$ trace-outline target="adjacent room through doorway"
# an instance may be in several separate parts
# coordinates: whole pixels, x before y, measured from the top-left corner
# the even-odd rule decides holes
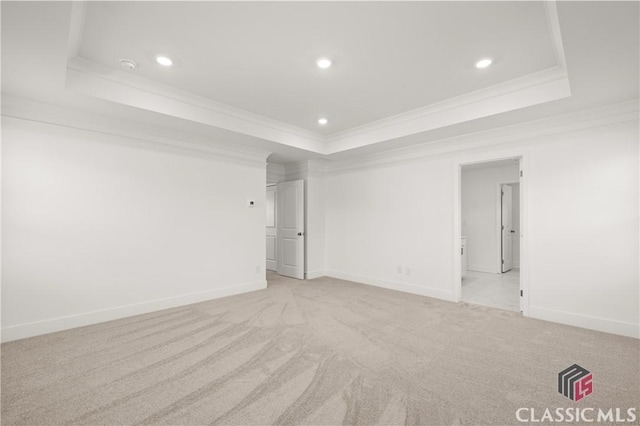
[[[462,166],[461,188],[462,274],[462,284],[461,301],[520,312],[520,185],[519,181],[520,173],[519,158],[467,165]]]

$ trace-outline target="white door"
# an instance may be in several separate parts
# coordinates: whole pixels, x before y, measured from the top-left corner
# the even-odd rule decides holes
[[[502,243],[502,272],[507,272],[513,268],[513,240],[514,232],[512,225],[512,188],[508,185],[501,185],[501,192],[502,199],[501,204],[501,221]]]
[[[304,180],[279,183],[277,187],[277,268],[278,274],[300,279],[304,279],[304,249],[305,245],[304,236]]]
[[[267,187],[266,198],[266,269],[268,270],[277,271],[277,216],[276,212],[277,200],[277,188],[275,185]]]

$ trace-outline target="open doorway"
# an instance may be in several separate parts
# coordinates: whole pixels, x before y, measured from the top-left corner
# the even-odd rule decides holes
[[[503,160],[463,165],[461,169],[461,250],[462,256],[461,267],[461,301],[520,312],[521,287],[520,272],[520,161],[516,158]]]
[[[281,275],[304,280],[305,262],[304,203],[304,180],[295,180],[268,185],[266,189],[266,269]]]

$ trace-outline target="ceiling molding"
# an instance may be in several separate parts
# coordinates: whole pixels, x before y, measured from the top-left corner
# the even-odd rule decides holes
[[[2,99],[2,117],[7,118],[34,122],[68,128],[163,145],[198,153],[228,161],[254,166],[265,166],[267,157],[271,153],[264,150],[214,140],[181,132],[180,139],[152,133],[148,126],[136,122],[110,118],[103,115],[55,105],[4,95]]]
[[[389,150],[383,152],[361,156],[356,159],[338,160],[326,163],[326,171],[332,173],[346,172],[377,167],[397,163],[416,161],[440,155],[446,155],[460,151],[497,146],[516,143],[520,141],[533,140],[546,136],[627,122],[639,121],[640,106],[637,99],[631,101],[554,117],[531,121],[474,133],[432,141],[417,145]]]
[[[146,79],[131,73],[111,68],[79,57],[86,10],[84,2],[74,6],[72,10],[69,49],[70,58],[67,68],[67,88],[94,97],[248,135],[319,154],[327,155],[382,142],[447,126],[567,97],[571,95],[568,79],[557,10],[555,1],[546,1],[544,6],[555,58],[558,65],[554,67],[436,103],[340,132],[327,137],[295,126]]]
[[[544,2],[546,17],[557,66],[452,98],[420,108],[330,135],[327,139],[327,154],[335,153],[397,138],[471,120],[560,99],[571,96],[569,81],[557,7],[555,0],[548,0]]]
[[[86,1],[74,1],[71,5],[71,12],[70,17],[68,38],[67,55],[67,61],[69,62],[76,58],[80,57],[81,53],[81,49],[86,22],[86,18],[88,2]]]
[[[264,139],[316,153],[324,153],[324,138],[320,135],[269,118],[154,82],[119,70],[115,70],[82,58],[74,58],[67,65],[67,88],[90,96],[167,115]]]
[[[80,50],[85,25],[87,2],[73,2],[70,20],[66,88],[80,92],[87,95],[200,123],[214,126],[320,154],[324,153],[324,138],[320,135],[291,125],[183,91],[127,73],[94,63],[80,57]]]
[[[567,68],[561,32],[561,29],[558,14],[556,0],[546,0],[544,3],[547,20],[549,27],[554,52],[557,64],[562,70]]]
[[[84,31],[86,16],[87,3],[82,1],[74,1],[71,5],[71,13],[69,31],[69,37],[67,51],[67,59],[70,60],[80,55],[82,36]]]
[[[309,177],[323,177],[326,172],[328,161],[323,159],[315,159],[313,160],[308,160],[307,164],[307,168]]]
[[[329,137],[326,143],[321,135],[310,132],[198,96],[165,86],[161,84],[79,58],[69,61],[67,69],[67,88],[87,95],[159,113],[268,140],[315,153],[327,155],[467,121],[571,96],[566,70],[559,67],[545,70],[385,119]]]
[[[384,119],[328,137],[326,154],[331,154],[431,130],[447,126],[564,98],[571,95],[566,70],[559,67],[555,67],[453,98],[405,113]]]

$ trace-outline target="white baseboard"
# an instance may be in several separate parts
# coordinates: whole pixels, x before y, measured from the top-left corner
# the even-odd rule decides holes
[[[640,325],[585,315],[531,306],[529,308],[529,317],[578,327],[584,328],[625,336],[636,338],[640,338]]]
[[[335,271],[325,271],[325,276],[374,286],[407,293],[439,299],[449,301],[454,301],[454,296],[453,292],[430,288],[402,282],[386,280]]]
[[[157,311],[239,294],[250,292],[267,288],[267,282],[263,280],[251,283],[238,285],[211,290],[144,302],[102,310],[73,315],[35,322],[6,327],[2,329],[1,341],[6,342],[69,329]]]
[[[317,270],[315,271],[307,271],[306,274],[306,279],[313,279],[321,277],[326,276],[325,271],[321,270]]]

